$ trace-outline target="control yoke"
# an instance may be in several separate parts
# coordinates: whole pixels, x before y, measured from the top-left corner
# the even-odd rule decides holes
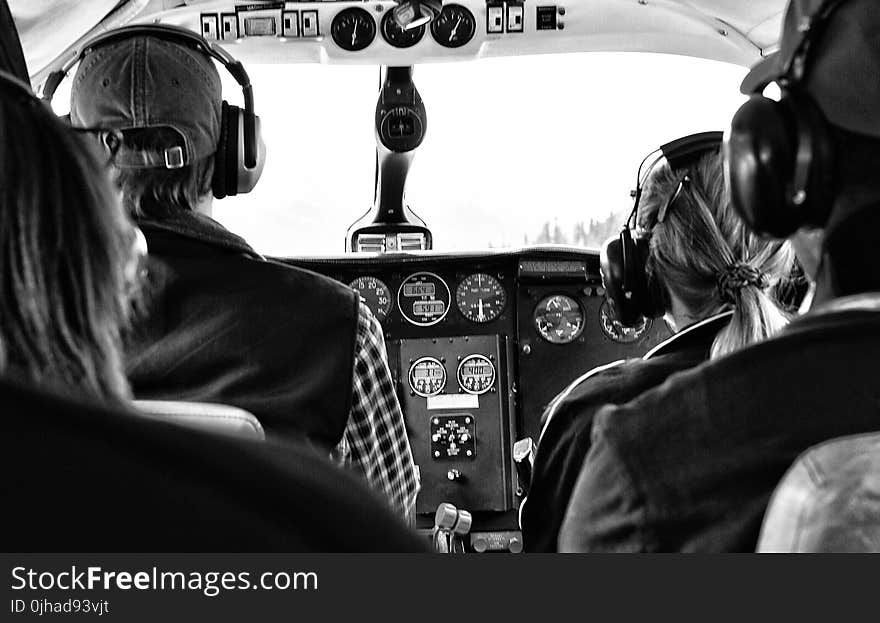
[[[405,187],[407,177],[416,149],[423,141],[427,126],[427,116],[425,107],[413,81],[413,67],[384,67],[381,76],[381,85],[375,113],[375,128],[377,143],[377,157],[374,204],[371,210],[349,228],[347,246],[350,251],[386,252],[431,249],[432,236],[425,223],[405,204]]]

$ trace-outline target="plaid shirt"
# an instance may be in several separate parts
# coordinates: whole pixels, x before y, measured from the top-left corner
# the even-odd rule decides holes
[[[410,525],[414,522],[415,502],[420,485],[405,426],[403,414],[395,390],[388,364],[382,327],[366,305],[361,304],[359,308],[354,369],[352,409],[342,438],[333,455],[340,464],[360,471],[376,492],[380,492]]]

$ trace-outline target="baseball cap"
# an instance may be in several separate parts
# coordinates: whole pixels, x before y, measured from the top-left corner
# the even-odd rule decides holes
[[[96,47],[84,56],[72,83],[70,119],[73,125],[83,127],[97,127],[122,131],[123,143],[114,155],[114,165],[123,168],[177,168],[214,154],[220,138],[222,95],[221,80],[212,60],[205,54],[185,45],[148,35],[139,35]],[[135,135],[143,135],[143,130],[156,130],[149,144],[155,148],[144,150],[143,141],[134,140]]]
[[[794,59],[811,27],[820,29],[810,33],[810,48],[807,55],[803,76],[798,82],[799,88],[806,91],[817,104],[829,122],[845,130],[869,136],[880,137],[880,33],[880,11],[875,0],[790,0],[784,18],[779,51],[754,66],[743,81],[741,90],[745,95],[759,93],[771,82],[778,82],[784,87],[792,74]],[[833,11],[822,24],[815,18],[830,9]]]

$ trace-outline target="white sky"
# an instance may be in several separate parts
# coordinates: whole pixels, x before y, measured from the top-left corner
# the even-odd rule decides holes
[[[407,189],[407,202],[432,228],[435,249],[471,249],[522,244],[524,235],[534,238],[545,221],[556,220],[563,226],[628,210],[637,165],[646,154],[667,141],[689,133],[725,128],[743,99],[737,88],[747,68],[687,57],[629,53],[586,53],[489,59],[475,62],[416,66],[414,78],[428,112],[428,135],[416,154]],[[361,66],[271,65],[249,67],[269,152],[263,178],[251,194],[215,203],[215,216],[264,253],[282,255],[342,253],[346,228],[369,208],[373,199],[374,151],[373,118],[378,86],[378,68]]]

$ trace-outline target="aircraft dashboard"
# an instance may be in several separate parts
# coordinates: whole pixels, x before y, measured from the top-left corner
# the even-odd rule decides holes
[[[527,438],[538,441],[544,407],[574,379],[594,367],[622,358],[639,356],[668,336],[664,323],[657,322],[635,329],[625,329],[609,317],[600,275],[598,252],[586,249],[533,247],[509,252],[447,254],[432,252],[385,254],[353,254],[329,258],[284,258],[279,261],[329,276],[356,289],[383,325],[392,375],[405,417],[416,464],[419,468],[422,486],[417,503],[417,528],[429,531],[438,505],[444,501],[473,514],[470,545],[475,551],[518,551],[522,545],[516,513],[525,492],[514,457],[514,443]]]

